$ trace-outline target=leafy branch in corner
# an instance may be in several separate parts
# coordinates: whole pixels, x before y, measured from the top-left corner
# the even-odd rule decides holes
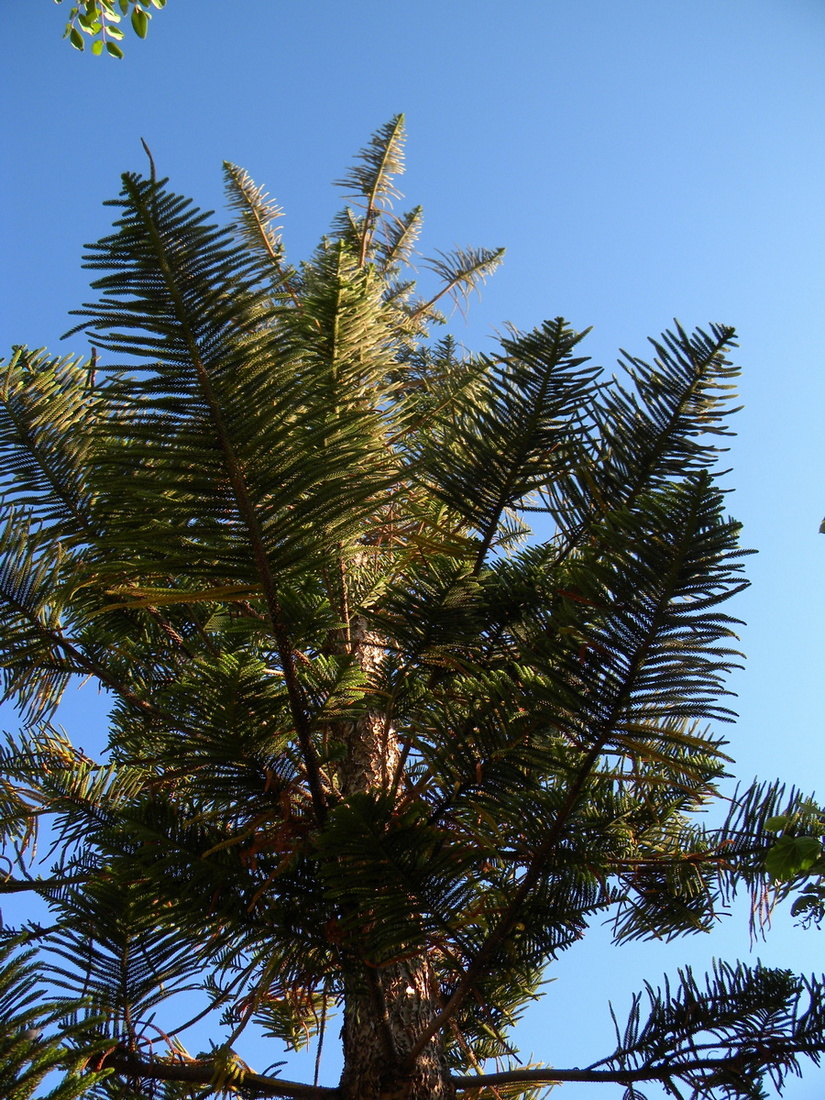
[[[91,42],[91,51],[95,56],[105,52],[118,59],[124,57],[120,44],[124,38],[124,32],[120,25],[127,15],[132,29],[141,40],[146,37],[153,11],[164,7],[167,0],[82,0],[71,7],[64,34],[74,48],[83,52],[88,38]],[[59,4],[64,0],[53,0]]]

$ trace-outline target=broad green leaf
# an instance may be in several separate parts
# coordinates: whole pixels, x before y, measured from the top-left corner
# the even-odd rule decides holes
[[[142,39],[146,37],[149,23],[149,18],[144,10],[137,7],[133,9],[131,16],[131,24],[136,34]]]
[[[799,875],[809,870],[819,859],[822,849],[821,843],[818,839],[810,837],[792,837],[782,836],[770,851],[765,860],[765,868],[775,881],[791,881]]]

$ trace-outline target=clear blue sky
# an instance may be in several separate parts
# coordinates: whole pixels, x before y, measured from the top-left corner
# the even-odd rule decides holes
[[[748,668],[734,679],[741,720],[727,731],[741,778],[781,776],[823,796],[823,650],[825,537],[816,533],[825,508],[822,423],[825,383],[825,0],[247,0],[169,0],[142,43],[128,36],[125,61],[80,56],[59,38],[70,0],[0,0],[4,47],[2,123],[3,291],[0,297],[0,355],[14,342],[80,352],[83,343],[58,342],[71,310],[87,297],[80,251],[109,228],[109,213],[100,203],[118,192],[120,171],[146,168],[140,137],[150,144],[159,172],[205,207],[221,206],[221,160],[239,162],[287,209],[286,243],[294,260],[308,253],[341,202],[331,185],[374,129],[398,111],[406,112],[409,132],[406,199],[426,207],[424,250],[471,244],[508,247],[507,261],[468,316],[451,319],[458,338],[478,349],[507,321],[525,329],[561,313],[578,327],[595,326],[588,348],[596,360],[612,367],[618,346],[637,353],[676,316],[688,327],[720,320],[738,327],[744,405],[731,451],[730,510],[745,523],[744,542],[761,552],[748,565],[753,588],[738,601]],[[525,1053],[566,1067],[602,1056],[609,1046],[608,998],[624,1008],[633,989],[684,962],[750,955],[746,921],[739,913],[712,937],[612,950],[599,929],[555,967],[547,998],[520,1032]],[[759,954],[767,964],[825,971],[825,932],[801,932],[782,914]],[[786,1089],[788,1100],[822,1100],[825,1070],[810,1070]],[[568,1100],[620,1097],[621,1089],[564,1086]],[[69,732],[88,747],[93,735],[78,696]],[[256,1069],[280,1055],[255,1056]]]

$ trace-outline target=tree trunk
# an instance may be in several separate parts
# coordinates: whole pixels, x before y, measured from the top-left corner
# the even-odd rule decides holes
[[[439,993],[434,975],[426,958],[414,957],[365,974],[362,987],[348,991],[345,998],[343,1034],[344,1067],[340,1085],[343,1100],[453,1100],[455,1091],[451,1084],[440,1039],[436,1037],[425,1048],[412,1067],[404,1064],[417,1039],[439,1009]]]
[[[364,967],[359,980],[351,980],[344,996],[343,1048],[344,1067],[340,1084],[342,1100],[452,1100],[456,1093],[451,1084],[440,1037],[433,1038],[411,1067],[407,1059],[419,1036],[440,1010],[440,989],[427,955],[415,955],[378,967]],[[396,733],[385,714],[375,709],[347,729],[347,758],[339,764],[338,781],[342,795],[369,790],[390,791],[401,757]],[[349,650],[370,679],[377,673],[385,650],[383,640],[359,617],[352,617],[349,633]],[[404,783],[398,781],[396,794],[401,795]]]

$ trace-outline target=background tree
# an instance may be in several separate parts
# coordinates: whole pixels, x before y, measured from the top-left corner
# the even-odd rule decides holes
[[[92,54],[99,55],[105,50],[115,58],[123,58],[123,53],[120,43],[125,36],[120,24],[128,14],[130,25],[139,38],[145,39],[153,11],[164,7],[167,0],[82,0],[71,8],[64,35],[75,49],[84,51],[87,37],[91,39]],[[53,0],[59,4],[64,0]]]
[[[422,212],[392,213],[404,146],[400,116],[376,134],[341,183],[352,199],[309,262],[289,266],[276,228],[280,212],[238,167],[224,169],[234,223],[225,230],[159,180],[125,174],[113,233],[89,249],[100,299],[78,311],[95,350],[88,362],[17,349],[4,373],[1,429],[7,524],[1,545],[2,667],[27,724],[3,755],[2,822],[15,865],[2,889],[40,893],[52,911],[51,923],[6,934],[37,946],[41,977],[80,1000],[64,1056],[86,1061],[89,1097],[180,1097],[241,1088],[246,1096],[445,1099],[459,1093],[532,1093],[538,1084],[569,1080],[622,1084],[627,1100],[641,1100],[646,1080],[708,1098],[751,1097],[824,1049],[822,984],[782,970],[721,964],[702,982],[688,972],[638,998],[613,1050],[584,1069],[515,1066],[508,1034],[552,959],[583,936],[590,918],[610,912],[617,941],[707,931],[738,884],[762,895],[778,816],[789,836],[808,835],[807,800],[774,784],[743,791],[716,829],[697,823],[731,762],[707,723],[726,720],[724,676],[738,659],[723,602],[743,586],[736,524],[725,516],[714,469],[730,408],[732,329],[673,330],[654,343],[653,364],[625,355],[623,379],[607,379],[578,352],[583,335],[558,318],[529,333],[509,332],[495,355],[469,355],[451,338],[429,339],[443,302],[469,293],[500,263],[502,250],[468,249],[417,262],[437,277],[433,291],[420,295],[409,275]],[[340,1015],[345,1069],[336,1090],[252,1072],[235,1052],[247,1027],[296,1047],[324,1030],[333,1011]],[[112,697],[108,754],[98,764],[48,723],[67,681],[91,675]],[[197,988],[225,1028],[207,1056],[187,1053],[178,992]],[[42,818],[53,823],[55,864],[47,877],[34,877],[29,844]]]

